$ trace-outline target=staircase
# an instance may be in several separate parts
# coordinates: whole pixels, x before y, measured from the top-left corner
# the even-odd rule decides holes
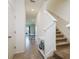
[[[54,52],[54,56],[49,57],[48,59],[70,59],[70,44],[61,32],[57,29],[56,30],[56,51]]]

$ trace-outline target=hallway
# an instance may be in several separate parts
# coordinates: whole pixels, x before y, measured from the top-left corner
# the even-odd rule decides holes
[[[34,38],[33,40],[34,36],[26,36],[26,49],[24,53],[16,54],[13,59],[43,59],[43,58],[39,52],[36,47],[35,40]]]
[[[10,34],[8,35],[8,42],[10,43],[8,45],[10,47],[8,49],[9,52],[8,53],[9,55],[8,56],[9,59],[47,59],[48,57],[49,59],[53,59],[53,57],[52,58],[49,58],[50,57],[53,56],[54,54],[56,54],[56,55],[61,57],[61,56],[65,56],[62,59],[64,59],[66,57],[66,55],[69,56],[69,53],[66,53],[64,52],[62,53],[62,51],[64,51],[64,47],[63,50],[61,49],[62,47],[61,46],[64,46],[65,44],[69,45],[69,43],[65,41],[63,38],[65,37],[65,38],[68,38],[66,40],[70,40],[70,35],[69,35],[70,33],[69,32],[70,32],[70,27],[67,27],[68,24],[69,24],[69,19],[71,19],[69,18],[69,0],[68,1],[62,1],[62,0],[61,1],[60,0],[58,1],[58,0],[50,0],[48,1],[48,0],[17,0],[15,1],[15,0],[9,0],[9,32],[8,33]],[[61,34],[58,34],[56,33],[56,25],[61,32],[65,36],[61,38],[58,38],[59,40],[56,39],[57,35],[59,37],[63,36]],[[56,47],[59,46],[60,50]],[[36,35],[36,38],[33,36]],[[25,28],[28,27],[28,29]],[[58,51],[55,53],[55,51]],[[26,34],[28,34],[27,36]],[[37,47],[39,48],[37,49]],[[61,52],[60,50],[62,50]],[[65,55],[62,55],[65,54]],[[27,33],[25,34],[25,33]],[[25,43],[25,42],[27,42]],[[57,44],[57,43],[59,43]],[[38,51],[38,50],[40,50]],[[68,51],[69,52],[69,50]],[[39,51],[41,51],[39,52]],[[41,54],[43,54],[41,55]],[[45,56],[43,57],[43,56]],[[59,57],[58,58],[59,59]],[[14,6],[14,7],[13,6]],[[62,11],[63,10],[63,11]],[[58,32],[59,33],[59,32]],[[29,33],[29,34],[28,33]],[[25,36],[26,35],[26,36]],[[64,42],[64,43],[63,43]],[[37,43],[37,44],[36,43]],[[64,45],[63,44],[64,44]],[[13,58],[14,57],[14,58]],[[69,58],[69,57],[68,58]]]

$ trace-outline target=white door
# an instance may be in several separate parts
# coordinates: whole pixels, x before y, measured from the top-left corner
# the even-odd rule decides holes
[[[16,36],[15,29],[15,0],[8,0],[8,59],[12,59],[15,52],[15,37],[16,39],[15,34]]]

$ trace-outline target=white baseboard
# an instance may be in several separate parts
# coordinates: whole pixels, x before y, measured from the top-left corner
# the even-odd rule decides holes
[[[24,53],[24,51],[16,51],[15,54]]]
[[[55,49],[53,50],[51,50],[46,54],[47,58],[53,56],[54,54]]]
[[[41,53],[44,58],[45,56],[45,55],[42,50],[41,51],[38,47],[39,52]]]

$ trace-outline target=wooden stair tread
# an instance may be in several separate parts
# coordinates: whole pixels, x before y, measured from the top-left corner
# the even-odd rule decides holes
[[[67,45],[58,46],[57,45],[56,50],[63,50],[70,49],[70,45],[69,44]]]
[[[63,37],[65,36],[61,34],[57,34],[59,35],[56,35],[56,37]]]
[[[63,40],[56,40],[56,43],[64,42],[68,41],[65,39],[61,39]]]
[[[59,32],[61,31],[57,31],[55,32]]]
[[[56,31],[56,34],[62,33],[60,31]]]
[[[59,49],[58,48],[55,50],[60,51],[68,51],[69,53],[70,48],[69,44],[68,46],[64,46]]]
[[[69,42],[61,42],[59,43],[55,44],[58,46],[69,44]]]
[[[67,39],[63,37],[60,37],[56,38],[56,40],[67,40]]]
[[[65,36],[62,34],[56,34],[56,36]]]
[[[69,59],[70,54],[68,50],[64,50],[60,51],[55,51],[55,54],[58,56],[62,59]]]

